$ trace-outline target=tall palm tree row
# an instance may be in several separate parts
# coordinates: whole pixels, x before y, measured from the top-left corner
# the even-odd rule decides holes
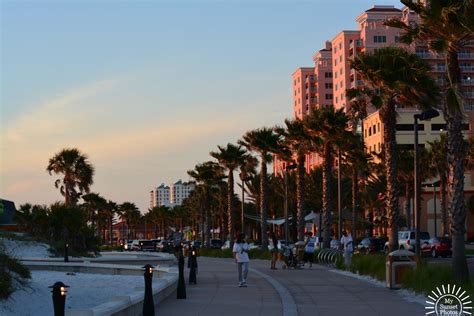
[[[94,168],[92,164],[88,161],[88,157],[76,148],[65,148],[51,158],[46,169],[50,175],[55,174],[62,174],[63,177],[55,181],[55,187],[60,189],[61,196],[64,196],[66,204],[76,204],[80,197],[84,193],[88,193],[93,182]]]
[[[272,158],[271,153],[275,153],[279,151],[280,136],[274,132],[273,128],[262,128],[258,129],[247,131],[238,143],[244,146],[249,150],[258,153],[260,157],[260,214],[261,236],[261,245],[262,249],[267,249],[268,245],[267,225],[268,209],[268,189],[267,168],[267,164],[270,163]]]
[[[305,123],[309,135],[314,145],[318,150],[322,158],[322,202],[323,224],[323,247],[329,249],[331,237],[331,216],[333,201],[333,196],[331,188],[332,176],[332,169],[334,162],[334,156],[337,149],[341,146],[343,141],[350,132],[347,130],[348,126],[348,118],[345,114],[342,109],[335,111],[332,107],[313,110],[311,114],[305,118]]]
[[[399,210],[398,204],[399,186],[397,178],[396,144],[396,120],[397,116],[396,109],[400,107],[418,107],[424,109],[429,108],[436,104],[439,96],[438,87],[429,72],[431,67],[417,56],[399,48],[386,47],[378,50],[373,53],[361,53],[350,64],[364,80],[365,87],[373,90],[371,105],[378,109],[384,127],[383,132],[383,137],[385,149],[385,169],[387,181],[386,202],[390,230],[389,234],[389,247],[390,251],[398,250],[398,232]]]
[[[285,119],[285,128],[278,127],[274,130],[283,137],[282,144],[284,148],[288,148],[290,156],[285,160],[292,160],[293,156],[296,156],[297,176],[296,185],[297,207],[296,225],[297,229],[297,237],[299,241],[302,241],[304,237],[304,218],[306,209],[305,204],[305,176],[306,172],[305,167],[305,162],[306,154],[310,153],[315,147],[309,136],[305,125],[303,121],[298,119],[292,120]]]
[[[221,181],[224,176],[222,167],[214,161],[208,161],[203,163],[196,165],[194,169],[188,171],[189,176],[195,179],[197,183],[201,184],[203,186],[205,198],[204,197],[203,214],[203,224],[202,232],[204,239],[205,245],[209,247],[211,237],[210,233],[211,225],[211,190],[213,186],[217,185],[219,181]]]
[[[463,95],[461,89],[462,78],[459,63],[459,54],[469,43],[473,39],[474,21],[474,8],[473,1],[455,0],[431,0],[425,4],[421,2],[412,0],[402,0],[400,1],[421,18],[419,23],[406,22],[399,19],[391,19],[385,23],[389,26],[396,27],[405,31],[400,40],[410,45],[417,41],[425,42],[432,51],[444,55],[446,67],[446,84],[444,88],[445,99],[442,103],[443,114],[446,121],[447,139],[449,209],[453,244],[453,276],[456,281],[469,279],[469,273],[466,260],[464,239],[466,216],[466,209],[464,199],[464,170],[463,166],[465,154],[465,148],[463,144],[462,126],[464,118]]]

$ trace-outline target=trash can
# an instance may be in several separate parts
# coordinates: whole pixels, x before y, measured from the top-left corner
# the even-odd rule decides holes
[[[412,251],[404,250],[397,250],[389,253],[386,259],[386,283],[388,288],[393,289],[398,289],[402,287],[401,285],[404,274],[408,271],[416,267],[417,262],[415,254]]]

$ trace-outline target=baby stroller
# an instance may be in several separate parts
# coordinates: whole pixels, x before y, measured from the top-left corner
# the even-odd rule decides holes
[[[297,248],[293,246],[284,246],[283,249],[284,263],[282,267],[283,269],[290,268],[298,269],[302,267],[298,259],[297,253],[296,252]]]

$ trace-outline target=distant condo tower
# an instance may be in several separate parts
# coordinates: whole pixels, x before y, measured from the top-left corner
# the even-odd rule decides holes
[[[173,206],[181,205],[184,200],[189,196],[190,192],[194,190],[196,186],[195,182],[182,182],[182,180],[179,180],[170,186],[166,186],[164,183],[150,191],[150,208],[158,206],[175,207]]]

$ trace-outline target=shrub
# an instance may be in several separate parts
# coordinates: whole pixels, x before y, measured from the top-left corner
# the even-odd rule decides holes
[[[354,273],[357,273],[363,275],[368,275],[373,277],[384,282],[385,278],[385,255],[381,254],[366,255],[360,254],[353,254],[352,261],[349,270]]]
[[[10,257],[6,254],[0,251],[0,299],[6,299],[14,292],[14,287],[13,280],[15,280],[21,284],[24,284],[27,279],[31,279],[31,274],[28,268],[23,265],[17,260]]]
[[[271,252],[267,250],[255,249],[251,249],[249,252],[249,258],[252,259],[258,259],[271,260]]]

